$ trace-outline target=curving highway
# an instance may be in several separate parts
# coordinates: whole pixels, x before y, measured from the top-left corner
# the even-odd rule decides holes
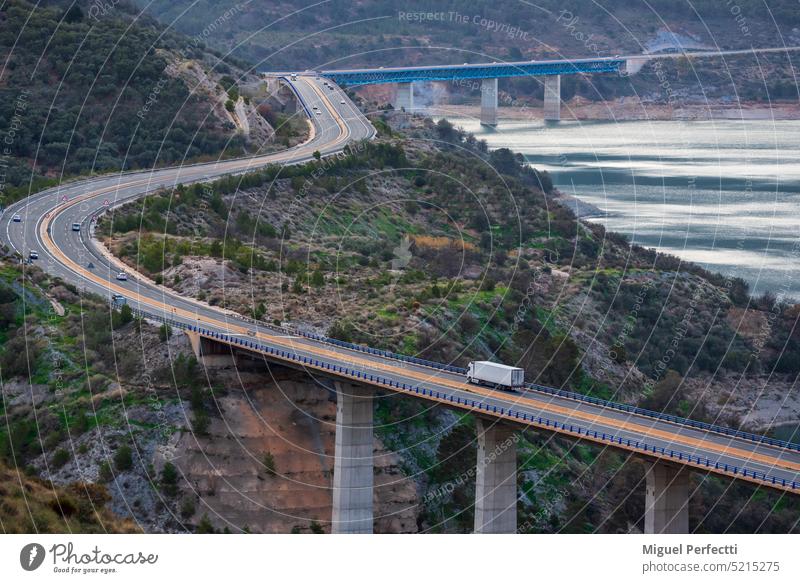
[[[324,79],[302,76],[291,83],[304,105],[315,130],[308,142],[277,154],[212,163],[119,174],[66,184],[29,197],[9,207],[0,218],[0,237],[24,258],[33,250],[39,252],[38,264],[48,272],[85,290],[109,298],[117,293],[124,296],[133,308],[181,326],[199,328],[202,335],[261,354],[274,361],[301,362],[305,369],[369,384],[505,420],[595,442],[651,458],[661,459],[754,482],[767,487],[800,494],[800,451],[616,409],[534,389],[517,392],[495,391],[470,385],[460,373],[405,361],[388,355],[356,350],[319,339],[296,335],[241,318],[228,311],[185,298],[136,274],[127,281],[117,281],[114,276],[125,267],[101,251],[92,237],[93,217],[110,207],[134,199],[159,188],[205,180],[233,173],[242,173],[269,164],[291,164],[309,161],[316,150],[326,156],[343,150],[349,143],[374,137],[375,130],[339,88],[328,89]],[[22,222],[12,221],[17,213]]]

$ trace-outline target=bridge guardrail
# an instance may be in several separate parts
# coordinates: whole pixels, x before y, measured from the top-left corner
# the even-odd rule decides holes
[[[665,458],[675,459],[735,476],[740,476],[771,485],[776,485],[793,490],[800,489],[800,482],[790,480],[754,470],[667,448],[647,444],[646,442],[588,429],[579,425],[560,422],[536,415],[520,412],[510,408],[499,407],[477,400],[448,395],[435,390],[392,380],[375,374],[358,371],[310,357],[301,356],[293,352],[268,346],[257,341],[241,338],[207,329],[143,311],[136,308],[131,308],[134,314],[161,322],[179,329],[188,330],[246,348],[257,350],[288,360],[358,379],[362,379],[370,382],[411,393],[470,407],[506,418],[528,421],[537,425],[568,433],[618,445]]]
[[[643,416],[716,433],[795,451],[800,451],[800,444],[704,422],[696,421],[682,417],[650,410],[632,405],[625,404],[533,383],[525,383],[527,388],[543,393],[588,403],[611,409]],[[293,334],[309,339],[360,352],[458,374],[466,374],[467,369],[451,365],[414,357],[331,338],[322,335],[305,332],[292,331]],[[238,319],[287,334],[287,329],[269,323],[259,322],[239,315]]]
[[[635,414],[690,427],[718,433],[751,441],[784,448],[795,451],[800,451],[800,444],[790,442],[778,439],[704,422],[697,421],[674,415],[654,411],[632,405],[611,401],[551,387],[535,384],[526,384],[527,387],[537,391],[562,397],[585,402],[612,409]]]
[[[633,405],[621,403],[533,383],[525,383],[527,388],[540,392],[604,407],[690,427],[718,433],[725,435],[796,451],[800,451],[800,444],[709,423],[692,420],[687,418],[655,411]],[[362,352],[458,374],[466,374],[468,369],[464,368],[369,347],[353,343],[336,340],[320,335],[301,332],[294,332],[298,335],[311,339]]]
[[[611,401],[578,393],[532,383],[525,383],[527,388],[540,392],[634,414],[730,436],[800,452],[800,444],[756,434],[705,422],[696,421],[682,417],[650,410],[632,405]],[[466,374],[467,369],[455,366],[378,349],[371,348],[366,346],[334,339],[320,335],[302,332],[294,332],[299,336],[366,353],[458,374]],[[271,328],[285,332],[283,328],[267,325]]]

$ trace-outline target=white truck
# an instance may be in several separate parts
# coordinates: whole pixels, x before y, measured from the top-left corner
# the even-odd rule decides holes
[[[524,382],[524,369],[487,361],[473,361],[469,363],[467,374],[467,379],[469,383],[487,385],[496,388],[510,389],[523,386]]]

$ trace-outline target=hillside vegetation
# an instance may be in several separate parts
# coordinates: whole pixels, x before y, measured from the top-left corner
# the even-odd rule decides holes
[[[98,16],[83,3],[67,9],[51,5],[36,5],[20,0],[11,0],[0,6],[0,127],[5,132],[4,179],[0,186],[5,204],[27,194],[30,186],[35,189],[58,181],[61,177],[112,170],[138,168],[241,153],[243,144],[230,120],[217,115],[222,106],[175,71],[177,66],[206,72],[214,85],[233,67],[178,33],[167,32],[152,19],[126,12],[124,3]]]

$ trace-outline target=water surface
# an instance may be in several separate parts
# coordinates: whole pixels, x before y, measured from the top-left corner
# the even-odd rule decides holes
[[[487,141],[491,148],[507,147],[524,155],[533,166],[550,171],[557,188],[601,209],[599,215],[590,219],[629,236],[633,242],[676,255],[727,275],[743,277],[757,294],[769,290],[800,299],[800,121],[724,120],[705,122],[660,121],[580,122],[502,121],[497,129],[482,128],[476,120],[450,117],[451,122]]]

